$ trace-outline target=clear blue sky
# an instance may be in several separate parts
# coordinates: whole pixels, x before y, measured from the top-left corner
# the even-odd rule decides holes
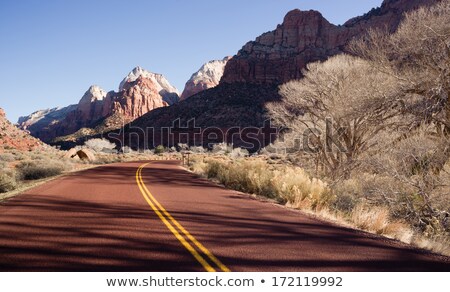
[[[33,0],[0,0],[0,107],[4,108],[10,121],[16,122],[18,117],[37,110],[76,103],[91,84],[96,84],[107,90],[117,90],[120,81],[137,65],[153,72],[164,74],[172,84],[182,91],[186,81],[204,62],[235,54],[246,42],[254,39],[263,32],[272,30],[280,23],[287,12],[295,8],[305,10],[314,9],[319,11],[332,23],[341,24],[350,18],[364,13],[381,4],[382,0],[231,0],[224,1],[198,0],[132,0],[128,1],[108,0]]]

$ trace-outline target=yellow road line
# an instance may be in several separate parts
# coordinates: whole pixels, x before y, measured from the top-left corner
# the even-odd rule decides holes
[[[142,178],[142,169],[150,163],[146,163],[139,167],[136,173],[136,181],[146,201],[161,220],[182,244],[206,270],[212,272],[216,271],[198,252],[178,231],[174,226],[175,226],[208,258],[221,270],[225,272],[231,271],[205,247],[198,241],[176,220],[169,213],[156,199],[147,188]]]

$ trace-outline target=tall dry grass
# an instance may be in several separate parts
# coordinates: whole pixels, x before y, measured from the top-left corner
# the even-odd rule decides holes
[[[254,194],[275,200],[281,203],[288,204],[297,204],[308,205],[312,210],[330,203],[333,197],[326,183],[320,180],[314,178],[310,178],[302,169],[297,167],[293,168],[285,166],[275,168],[265,161],[259,160],[228,160],[206,159],[203,161],[194,163],[192,167],[193,171],[208,178],[216,179],[226,187],[240,191]]]
[[[30,160],[19,163],[16,167],[19,173],[20,177],[24,180],[35,180],[55,176],[61,174],[67,167],[65,164],[59,161],[46,159],[42,159],[38,160]]]
[[[235,160],[222,156],[218,157],[196,156],[191,166],[191,170],[200,175],[218,182],[231,189],[268,198],[292,208],[300,209],[362,230],[396,239],[445,254],[450,254],[448,243],[448,238],[444,236],[431,238],[426,238],[420,233],[414,232],[414,228],[407,221],[400,219],[392,214],[390,207],[370,200],[370,197],[358,196],[363,192],[368,192],[379,181],[368,183],[369,178],[348,180],[336,185],[330,186],[325,182],[319,179],[311,177],[306,171],[298,167],[281,164],[274,165],[260,158],[250,158]]]
[[[0,171],[0,193],[3,193],[8,192],[14,190],[17,186],[16,172],[12,169],[2,168]]]

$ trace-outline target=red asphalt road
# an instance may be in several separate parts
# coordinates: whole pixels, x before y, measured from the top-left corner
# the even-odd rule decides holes
[[[0,205],[0,271],[205,271],[204,266],[186,249],[151,208],[137,184],[136,171],[142,162],[109,165],[79,172],[49,182],[26,192]],[[401,243],[318,220],[304,214],[265,202],[261,202],[236,192],[222,188],[182,169],[177,161],[155,161],[146,166],[142,171],[143,182],[159,203],[200,243],[232,271],[450,271],[450,259],[413,248]]]

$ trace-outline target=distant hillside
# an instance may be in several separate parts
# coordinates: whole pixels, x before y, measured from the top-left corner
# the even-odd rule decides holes
[[[77,105],[72,105],[64,108],[38,111],[28,116],[20,118],[18,122],[20,128],[29,131],[34,136],[39,138],[45,142],[51,143],[55,138],[74,134],[85,128],[82,132],[96,132],[99,130],[110,130],[119,128],[148,112],[156,108],[170,105],[179,101],[179,93],[177,89],[171,85],[163,75],[150,72],[140,67],[136,67],[126,76],[120,84],[118,92],[113,91],[107,92],[101,88],[95,85],[91,86],[84,94]]]
[[[44,144],[39,140],[31,136],[25,131],[19,129],[6,119],[4,110],[0,108],[0,151],[7,149],[15,149],[23,151],[27,151],[36,149],[42,147]]]

